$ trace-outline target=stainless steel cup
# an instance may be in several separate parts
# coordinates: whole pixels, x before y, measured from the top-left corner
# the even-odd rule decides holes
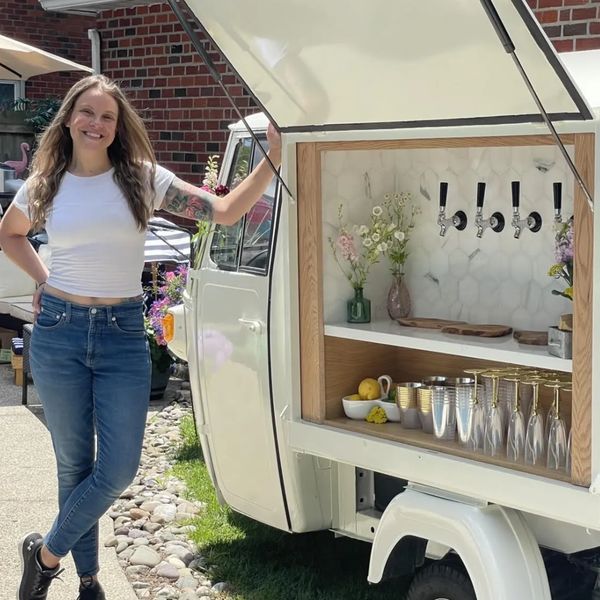
[[[423,385],[430,386],[435,386],[446,385],[447,379],[449,379],[445,376],[428,376],[422,380]]]
[[[422,383],[418,382],[405,382],[396,384],[396,402],[400,409],[401,417],[401,422],[404,427],[410,429],[417,429],[421,427],[421,423],[419,419],[417,400],[417,390],[422,387]]]
[[[433,387],[424,385],[417,389],[417,406],[419,418],[423,431],[427,433],[433,433],[432,399],[432,393]]]

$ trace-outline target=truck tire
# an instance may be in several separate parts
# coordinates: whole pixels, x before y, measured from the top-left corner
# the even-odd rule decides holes
[[[477,600],[473,587],[469,578],[463,570],[453,565],[435,562],[420,570],[411,583],[406,600]]]

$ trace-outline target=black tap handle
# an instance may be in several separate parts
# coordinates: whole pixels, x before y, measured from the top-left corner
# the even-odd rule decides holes
[[[445,209],[446,205],[447,198],[448,184],[447,182],[440,182],[440,194],[439,203],[440,209]]]
[[[518,209],[519,207],[520,189],[520,182],[518,181],[513,181],[511,182],[512,194],[512,205],[513,209]]]
[[[486,185],[485,182],[478,182],[477,189],[477,205],[476,203],[477,208],[483,208],[484,202],[484,198]]]
[[[554,182],[553,185],[554,207],[554,210],[559,212],[561,211],[562,197],[562,182]]]

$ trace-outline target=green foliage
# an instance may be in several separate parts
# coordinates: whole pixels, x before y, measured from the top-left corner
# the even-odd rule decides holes
[[[230,600],[339,600],[343,599],[362,600],[400,600],[406,590],[406,581],[396,580],[370,587],[366,580],[370,549],[370,544],[345,538],[335,538],[330,531],[302,534],[290,534],[274,529],[234,512],[226,506],[219,505],[206,467],[202,461],[192,417],[184,419],[181,425],[183,443],[178,452],[178,461],[174,469],[174,475],[186,482],[190,497],[205,503],[206,509],[191,522],[196,528],[191,537],[208,563],[208,574],[214,582],[227,581],[233,588],[232,592],[220,597]]]
[[[24,120],[26,124],[30,125],[36,134],[40,135],[51,122],[56,114],[61,104],[61,99],[54,97],[48,97],[40,99],[31,99],[21,98],[9,103],[4,103],[0,108],[2,110],[8,110],[18,112],[25,112],[27,116]]]

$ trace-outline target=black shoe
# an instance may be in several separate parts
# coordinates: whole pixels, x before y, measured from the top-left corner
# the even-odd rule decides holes
[[[77,600],[106,600],[106,597],[102,588],[99,582],[90,576],[83,576],[80,580],[79,596]]]
[[[51,569],[43,569],[38,560],[38,553],[43,544],[43,537],[38,533],[27,534],[19,545],[19,549],[21,558],[22,576],[18,594],[18,600],[46,600],[49,587],[51,583],[63,570],[58,567]]]

